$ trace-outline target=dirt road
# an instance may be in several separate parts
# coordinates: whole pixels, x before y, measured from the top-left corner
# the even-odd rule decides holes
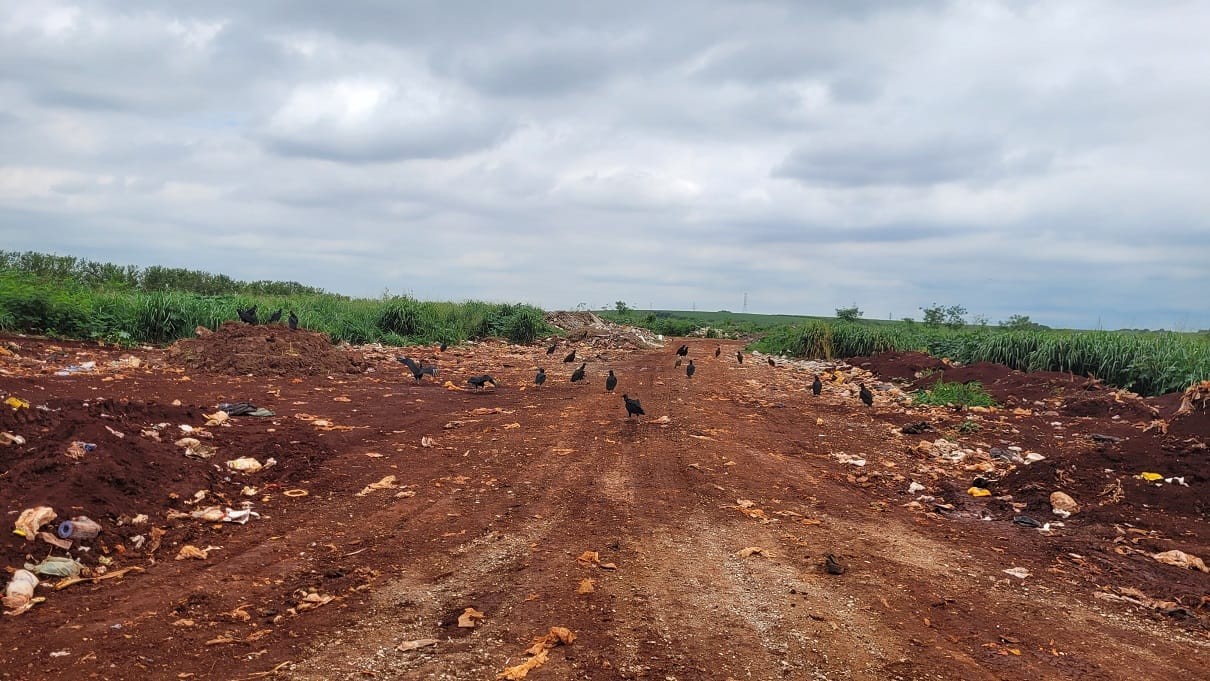
[[[372,374],[290,378],[187,376],[153,367],[107,381],[98,375],[0,377],[0,390],[66,412],[87,398],[125,438],[99,442],[95,457],[129,445],[139,429],[160,420],[199,425],[215,403],[243,399],[274,409],[275,418],[233,417],[230,427],[211,427],[219,461],[241,455],[276,458],[279,466],[254,474],[229,473],[202,461],[211,497],[188,506],[190,478],[130,493],[127,504],[167,530],[158,553],[108,550],[113,564],[143,567],[121,578],[37,592],[48,599],[28,612],[1,620],[0,679],[489,679],[531,657],[523,651],[554,626],[574,632],[574,643],[552,646],[530,679],[1068,679],[1198,678],[1210,659],[1204,608],[1180,619],[1094,595],[1108,585],[1132,586],[1131,575],[1171,575],[1184,593],[1210,593],[1210,576],[1130,555],[1089,558],[1112,537],[1075,531],[1043,533],[972,513],[945,514],[907,505],[912,458],[891,428],[908,420],[901,409],[880,401],[867,411],[841,386],[828,383],[820,397],[811,396],[807,374],[754,361],[736,364],[732,342],[714,359],[715,341],[687,341],[698,370],[691,382],[674,362],[673,348],[592,355],[584,385],[567,381],[573,367],[534,348],[456,348],[439,357],[441,382],[489,370],[501,384],[482,393],[446,389],[428,377],[417,386],[393,360],[378,361]],[[261,516],[245,525],[166,518],[164,511],[245,498]],[[74,440],[68,422],[35,415],[0,423],[30,438]],[[40,500],[35,485],[8,478],[0,499],[11,516]],[[2,556],[11,567],[46,556],[50,547],[8,535]],[[1183,524],[1182,547],[1206,555],[1205,517]],[[621,392],[640,397],[648,415],[627,420]],[[213,548],[205,560],[173,560],[184,544]],[[846,569],[838,576],[824,570],[824,555],[832,553]],[[551,375],[542,390],[529,384],[538,363]],[[603,391],[607,368],[619,375],[617,395]],[[478,612],[474,627],[457,626],[468,607]],[[391,474],[395,481],[359,496],[364,487]],[[863,468],[838,460],[838,454],[868,460]],[[1003,572],[1024,567],[1025,579]]]

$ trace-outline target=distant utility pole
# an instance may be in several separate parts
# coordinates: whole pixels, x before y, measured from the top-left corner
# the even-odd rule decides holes
[[[696,311],[696,305],[695,301],[691,303],[691,307],[692,311]]]
[[[748,293],[744,292],[742,312],[746,313],[748,308]]]

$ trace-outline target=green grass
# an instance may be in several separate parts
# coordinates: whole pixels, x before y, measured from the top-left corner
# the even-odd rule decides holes
[[[917,391],[914,396],[915,403],[920,404],[944,406],[956,405],[969,406],[981,406],[988,407],[997,405],[991,396],[984,390],[979,382],[959,383],[954,382],[948,383],[938,381],[930,389]]]
[[[864,356],[886,351],[917,351],[966,363],[986,361],[1025,371],[1056,371],[1100,378],[1110,385],[1126,388],[1144,395],[1157,395],[1181,390],[1198,381],[1210,379],[1210,335],[1168,332],[1031,330],[1019,331],[985,327],[951,329],[904,323],[834,322],[813,320],[771,330],[750,347],[765,353],[824,359]],[[809,340],[827,338],[827,344]]]
[[[98,289],[72,279],[52,279],[18,271],[0,269],[0,330],[70,338],[93,339],[122,343],[167,343],[192,335],[198,326],[216,330],[224,321],[237,319],[236,309],[256,305],[263,320],[274,310],[295,311],[303,328],[324,332],[335,342],[405,345],[443,342],[454,343],[487,337],[503,337],[514,343],[527,343],[554,331],[545,322],[543,312],[534,306],[473,301],[455,302],[420,301],[407,297],[388,297],[381,299],[358,299],[325,293],[306,293],[287,295],[232,294],[210,295],[170,290]]]

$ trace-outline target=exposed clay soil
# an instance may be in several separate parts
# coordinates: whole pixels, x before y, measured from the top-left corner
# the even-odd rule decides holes
[[[365,367],[364,361],[357,353],[334,347],[326,334],[304,330],[290,331],[285,325],[249,325],[238,322],[226,322],[217,331],[195,338],[179,340],[168,349],[168,358],[174,364],[195,371],[232,375],[277,376],[312,376],[333,373],[360,373]]]
[[[19,396],[32,406],[0,415],[0,431],[22,435],[27,443],[0,446],[0,506],[9,524],[29,505],[50,504],[62,519],[87,514],[105,529],[68,552],[96,572],[141,567],[118,578],[54,589],[50,577],[36,592],[47,599],[22,615],[1,617],[0,679],[488,679],[528,658],[524,650],[553,626],[570,628],[575,642],[554,647],[528,679],[1069,679],[1201,678],[1210,654],[1210,574],[1159,563],[1150,555],[1175,548],[1210,560],[1206,521],[1210,414],[1170,418],[1180,399],[1143,400],[1064,375],[1019,374],[1000,367],[944,367],[945,380],[981,380],[1005,408],[962,411],[906,405],[889,389],[868,410],[851,396],[864,358],[830,372],[821,397],[809,393],[810,370],[734,360],[735,344],[677,339],[657,350],[580,349],[590,365],[584,385],[567,381],[574,367],[533,348],[490,343],[455,347],[434,357],[441,371],[417,384],[387,352],[356,355],[325,342],[294,354],[256,345],[296,343],[287,330],[234,326],[171,350],[136,350],[142,366],[111,365],[123,352],[93,345],[11,337],[0,360],[0,397]],[[922,443],[941,437],[978,451],[1012,447],[1046,456],[1028,467],[990,460],[983,453],[955,463],[921,453]],[[67,552],[5,532],[0,557],[9,568]],[[238,508],[246,500],[260,516],[243,525],[180,517],[210,503]],[[175,444],[182,424],[204,430],[217,453],[207,461],[185,456]],[[275,417],[232,416],[224,425],[204,426],[218,402],[248,401],[275,411]],[[884,381],[940,367],[882,356],[867,360]],[[641,397],[647,416],[627,420],[620,396],[602,389],[608,368],[619,376],[618,392]],[[1050,512],[1049,494],[1058,489],[1076,498],[1082,510],[1065,521]],[[243,455],[277,464],[254,474],[228,471],[223,462]],[[463,391],[466,378],[487,371],[501,381],[496,390]],[[672,353],[686,341],[698,371],[690,383]],[[1047,533],[1011,524],[1018,513],[1054,524]],[[990,478],[991,497],[972,498],[966,490],[977,475]],[[207,559],[174,560],[184,544],[210,549]],[[1183,478],[1188,487],[1134,477],[1145,470]],[[97,446],[77,461],[63,453],[77,439]],[[459,615],[471,606],[484,615],[473,628],[458,627]],[[97,369],[58,377],[55,370],[90,360]],[[934,431],[904,436],[898,428],[922,420]],[[828,553],[846,567],[840,576],[822,569]],[[157,550],[132,540],[163,530]],[[530,384],[537,365],[550,375],[542,390]],[[1167,422],[1167,432],[1152,424],[1153,406]],[[166,422],[159,440],[140,434]],[[359,494],[389,474],[396,480]],[[398,645],[435,638],[406,652]]]

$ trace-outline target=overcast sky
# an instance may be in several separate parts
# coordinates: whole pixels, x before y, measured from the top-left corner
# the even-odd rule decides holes
[[[528,301],[550,309],[626,301],[636,307],[741,311],[746,291],[749,311],[822,314],[855,302],[871,318],[919,316],[919,306],[957,303],[995,322],[1017,312],[1056,326],[1210,329],[1210,2],[1128,0],[964,2],[889,0],[705,2],[210,1],[0,2],[0,249],[56,252],[127,264],[185,266],[250,279],[295,280],[352,295],[410,293],[422,298]]]

